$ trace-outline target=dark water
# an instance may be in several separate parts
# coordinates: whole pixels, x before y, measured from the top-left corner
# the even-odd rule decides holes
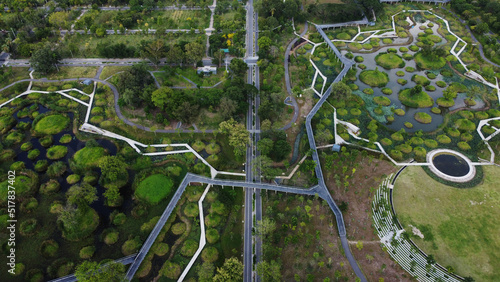
[[[464,176],[471,170],[467,162],[462,158],[455,155],[447,154],[440,154],[442,155],[435,156],[432,161],[435,167],[440,171],[448,175],[457,177]]]
[[[450,110],[465,107],[464,98],[466,98],[465,94],[459,94],[455,101],[455,105],[450,108],[444,108],[440,107],[442,114],[435,114],[430,111],[432,107],[424,108],[411,108],[402,104],[398,98],[398,92],[402,89],[415,87],[416,83],[411,80],[412,76],[416,74],[426,77],[426,71],[418,69],[414,60],[407,61],[403,59],[405,63],[404,67],[387,70],[376,64],[375,57],[380,53],[387,52],[387,49],[392,48],[398,49],[396,54],[401,56],[405,53],[399,51],[400,46],[390,46],[381,48],[376,52],[367,54],[363,53],[354,53],[355,56],[362,56],[364,60],[363,64],[367,66],[366,70],[373,70],[377,68],[381,71],[387,73],[389,77],[389,81],[385,87],[392,89],[393,93],[389,95],[382,94],[381,88],[373,87],[374,92],[373,97],[380,96],[385,96],[391,100],[391,107],[402,109],[405,111],[405,116],[400,116],[394,115],[395,121],[386,124],[387,127],[396,131],[404,127],[407,132],[414,132],[420,130],[426,132],[436,130],[443,122],[445,114]],[[435,101],[442,96],[444,88],[441,88],[436,85],[436,81],[448,81],[438,71],[432,71],[437,77],[429,80],[431,85],[435,87],[436,91],[426,91]],[[411,45],[415,44],[419,32],[424,32],[418,28],[423,24],[418,22],[408,31],[414,36],[414,41],[409,43],[409,38],[398,38],[393,41],[395,44],[399,43],[408,42],[407,48]],[[432,122],[428,124],[421,124],[414,119],[414,115],[418,112],[424,112],[429,114],[432,118]],[[366,88],[372,88],[359,80],[359,75],[361,71],[358,69],[357,75],[358,79],[355,83],[359,86],[359,90],[362,91]],[[445,38],[441,37],[437,31],[439,25],[435,23],[432,29],[434,33],[442,38],[442,41],[435,46],[447,43]],[[484,107],[484,101],[480,100],[476,100],[477,104],[469,108],[476,109]],[[405,67],[414,67],[413,68],[417,70],[412,73],[406,72]],[[401,78],[406,80],[407,84],[403,86],[396,81]],[[405,121],[413,124],[413,128],[409,129],[404,126]],[[404,71],[405,75],[401,77],[396,75],[396,71]],[[409,50],[408,54],[414,55],[416,52]],[[342,54],[348,52],[343,49]],[[436,102],[433,107],[438,107]]]

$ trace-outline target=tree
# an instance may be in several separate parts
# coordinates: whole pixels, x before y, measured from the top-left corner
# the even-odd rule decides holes
[[[273,260],[271,262],[263,261],[259,262],[256,267],[257,272],[260,277],[262,277],[262,281],[270,282],[273,281],[282,281],[281,272],[281,264]]]
[[[156,66],[159,64],[161,58],[165,56],[166,52],[164,42],[164,41],[159,39],[150,43],[145,46],[141,53],[142,57],[143,57],[149,60]]]
[[[111,262],[103,265],[103,264],[86,260],[76,267],[75,276],[78,281],[87,282],[91,282],[98,281],[96,282],[115,281],[122,281],[124,278],[125,270],[125,266],[120,263]]]
[[[213,264],[208,262],[204,262],[201,266],[198,271],[199,281],[202,282],[211,282],[214,275],[215,268]]]
[[[58,12],[54,12],[50,14],[49,18],[49,22],[52,26],[57,28],[64,27],[68,24],[67,23],[69,17],[69,13],[65,11],[60,11]]]
[[[271,179],[277,176],[280,172],[281,171],[273,166],[273,161],[268,157],[264,155],[261,155],[257,157],[252,161],[252,169],[254,173],[258,175],[262,175],[265,179]]]
[[[198,111],[199,106],[195,104],[193,104],[188,101],[184,101],[175,109],[173,114],[178,118],[184,123],[191,124]]]
[[[232,116],[236,111],[238,106],[236,102],[233,100],[227,97],[223,97],[220,101],[219,109],[220,115],[224,118],[222,119],[226,119]]]
[[[344,100],[344,101],[349,99],[352,93],[352,91],[350,87],[343,82],[339,82],[332,84],[332,93],[335,98],[339,100]]]
[[[219,125],[220,132],[224,133],[229,135],[229,143],[233,148],[236,157],[243,157],[246,151],[246,147],[249,142],[249,133],[243,124],[238,123],[231,118],[230,120],[221,122]]]
[[[30,59],[30,63],[34,70],[43,74],[49,73],[55,70],[61,58],[59,51],[54,50],[48,43],[41,48],[34,51]]]
[[[128,174],[126,169],[127,165],[123,160],[123,159],[117,156],[106,156],[100,159],[98,166],[101,170],[101,178],[104,183],[111,183],[116,181],[120,179],[128,178]]]
[[[432,256],[431,254],[427,256],[426,260],[428,264],[432,265],[436,263],[436,261],[433,256],[433,254]]]
[[[474,282],[475,281],[472,277],[468,276],[469,277],[464,277],[464,282]]]
[[[412,88],[411,87],[410,95],[412,96],[420,94],[422,91],[422,86],[418,84],[417,85]]]
[[[186,51],[185,55],[188,60],[188,61],[192,61],[196,67],[196,63],[202,59],[204,54],[205,48],[202,44],[196,42],[192,42],[185,45],[185,49]]]
[[[167,53],[167,58],[168,62],[173,63],[179,63],[182,67],[183,56],[183,52],[181,48],[179,46],[175,45],[176,46],[171,47],[169,51]]]
[[[466,94],[468,98],[468,103],[470,106],[473,102],[475,105],[475,101],[474,101],[476,98],[481,96],[485,94],[486,92],[484,88],[476,85],[473,85],[469,87]]]
[[[122,198],[122,197],[119,191],[118,187],[114,186],[109,188],[103,193],[103,195],[106,199],[106,204],[109,206],[118,206],[121,204]]]
[[[237,58],[236,58],[232,60],[231,59],[230,68],[231,72],[232,70],[232,75],[231,73],[232,78],[239,77],[244,77],[245,74],[248,68],[247,64],[242,60]]]
[[[266,36],[261,36],[263,37],[259,37],[258,41],[258,45],[259,49],[265,52],[267,52],[272,44],[272,42],[270,38]]]
[[[84,204],[90,204],[97,200],[98,198],[96,194],[97,194],[97,189],[91,185],[87,183],[84,183],[80,184],[74,185],[70,187],[66,194],[69,203],[81,205]]]
[[[443,97],[448,100],[452,100],[456,98],[457,96],[457,92],[450,87],[447,87],[443,92]]]
[[[172,95],[173,94],[173,90],[171,88],[167,87],[162,87],[152,92],[152,94],[151,99],[153,104],[163,110],[169,101],[169,99]]]
[[[479,34],[482,35],[489,32],[489,27],[487,23],[485,22],[483,22],[475,26],[474,31],[475,31]]]
[[[237,258],[233,257],[232,258],[226,259],[223,266],[221,268],[217,268],[217,272],[213,279],[214,282],[242,282],[243,280],[243,265]]]
[[[271,151],[272,151],[274,144],[273,140],[268,138],[264,138],[260,140],[259,140],[257,144],[258,151],[259,149],[261,153],[262,154],[268,156]]]
[[[262,220],[256,222],[256,224],[255,228],[256,234],[258,234],[263,237],[265,237],[270,234],[274,232],[276,229],[276,222],[267,217]]]
[[[214,55],[217,60],[218,64],[219,69],[220,68],[223,61],[223,59],[225,56],[225,52],[221,50],[217,50],[219,51],[216,51]]]

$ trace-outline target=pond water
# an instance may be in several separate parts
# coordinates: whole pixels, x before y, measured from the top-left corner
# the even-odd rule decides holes
[[[451,176],[458,177],[464,176],[468,174],[470,170],[469,164],[462,158],[458,156],[450,154],[441,154],[434,157],[432,161],[434,166],[443,173]]]
[[[448,84],[453,80],[458,79],[454,73],[455,78],[450,78],[444,77],[438,72],[441,70],[434,70],[428,71],[419,69],[414,60],[404,60],[406,66],[403,68],[398,68],[387,70],[376,64],[375,57],[380,53],[385,53],[390,48],[395,48],[401,57],[404,53],[399,51],[400,46],[389,46],[380,48],[378,51],[371,53],[352,53],[356,56],[362,56],[365,61],[361,63],[365,65],[367,70],[373,70],[377,68],[381,71],[388,74],[389,81],[385,87],[392,89],[393,93],[389,95],[382,94],[381,88],[373,87],[374,93],[368,99],[378,96],[385,96],[391,100],[391,107],[402,109],[405,111],[405,116],[400,116],[394,115],[395,120],[392,122],[387,122],[386,127],[397,131],[404,127],[407,132],[414,132],[420,130],[426,132],[436,130],[442,123],[445,115],[448,111],[464,107],[466,107],[464,100],[466,98],[465,94],[459,94],[455,101],[455,105],[450,108],[438,107],[436,103],[433,107],[437,107],[441,108],[441,114],[435,114],[430,111],[432,107],[424,108],[413,108],[403,105],[398,98],[398,94],[401,89],[412,88],[417,84],[410,79],[416,74],[426,77],[426,72],[431,72],[435,74],[437,78],[429,79],[431,85],[435,87],[436,91],[426,91],[435,101],[442,96],[444,88],[441,88],[436,85],[436,81],[444,81]],[[393,41],[394,44],[408,42],[403,46],[408,48],[410,45],[415,44],[419,33],[424,31],[420,30],[420,26],[428,24],[428,21],[418,20],[409,31],[414,38],[413,42],[408,38],[399,38]],[[423,124],[416,121],[413,116],[418,112],[425,112],[432,116],[432,122],[428,124]],[[358,67],[356,75],[358,79],[355,83],[359,86],[359,92],[355,91],[358,95],[366,88],[373,88],[359,80],[360,69]],[[440,25],[434,22],[432,29],[434,34],[441,37],[442,41],[436,45],[446,44],[448,42],[437,31]],[[484,101],[477,99],[477,105],[468,108],[475,109],[484,107]],[[404,126],[405,121],[413,124],[413,128],[409,129]],[[406,85],[400,85],[396,80],[403,79],[407,81]],[[413,67],[416,71],[412,72],[406,72],[405,67],[409,67]],[[403,71],[406,73],[401,77],[396,75],[396,71]],[[414,55],[416,52],[409,50],[408,54]],[[347,50],[342,50],[343,55],[347,53]]]

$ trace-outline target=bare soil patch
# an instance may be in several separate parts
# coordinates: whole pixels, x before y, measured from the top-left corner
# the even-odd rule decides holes
[[[384,179],[392,173],[396,172],[398,168],[388,161],[378,159],[379,155],[371,155],[364,151],[353,150],[348,148],[345,152],[337,154],[337,158],[332,161],[333,153],[325,150],[326,155],[320,153],[323,171],[326,183],[336,203],[341,207],[344,201],[347,205],[347,210],[343,212],[346,229],[352,252],[368,281],[379,281],[380,277],[387,281],[409,281],[410,275],[392,260],[389,254],[383,250],[372,224],[371,206],[373,194]]]

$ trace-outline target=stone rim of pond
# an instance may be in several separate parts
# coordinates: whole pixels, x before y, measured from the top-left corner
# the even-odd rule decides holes
[[[427,154],[426,159],[430,170],[439,177],[449,181],[460,183],[469,182],[475,177],[476,173],[476,169],[474,165],[470,159],[463,154],[459,152],[453,150],[445,149],[438,149],[431,151]],[[455,176],[449,175],[443,172],[437,168],[434,164],[434,158],[440,155],[451,155],[463,160],[468,164],[469,169],[468,173],[462,176]]]

